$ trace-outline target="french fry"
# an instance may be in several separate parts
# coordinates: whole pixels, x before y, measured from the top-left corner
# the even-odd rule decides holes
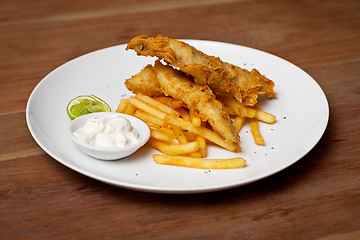
[[[276,120],[276,116],[275,116],[271,114],[260,110],[256,110],[256,112],[254,118],[255,119],[256,119],[263,122],[273,124]]]
[[[192,142],[197,140],[196,139],[198,135],[195,133],[187,131],[184,131],[184,133],[186,137],[188,140],[188,141]]]
[[[239,115],[235,113],[232,109],[227,106],[224,106],[225,111],[230,115],[228,116],[237,116]]]
[[[225,105],[225,106],[228,112],[233,113],[230,115],[237,115],[243,117],[247,117],[248,114],[247,113],[246,109],[241,103],[234,99],[230,97],[223,96],[218,99]]]
[[[184,133],[183,129],[179,127],[176,125],[171,125],[171,127],[173,130],[175,134],[175,138],[177,139],[180,144],[184,144],[188,143],[188,141]]]
[[[179,127],[175,125],[173,125],[171,126],[174,132],[176,138],[180,144],[185,144],[189,142],[182,128]],[[196,158],[201,158],[202,156],[202,154],[200,152],[202,146],[200,141],[196,141],[198,142],[200,147],[199,148],[199,152],[192,152],[187,154],[188,156]]]
[[[184,133],[189,142],[197,141],[197,137],[200,136],[195,133],[187,131],[184,131]],[[215,144],[211,141],[205,138],[204,138],[207,145],[213,145]]]
[[[142,120],[148,124],[151,123],[160,126],[166,126],[166,124],[163,120],[156,117],[146,112],[144,112],[140,110],[136,110],[136,113],[135,111],[134,116]]]
[[[232,98],[226,97],[221,97],[221,99],[224,103],[225,105],[225,109],[228,111],[229,115],[237,115],[242,117],[253,118],[254,118],[263,122],[269,123],[271,124],[275,122],[276,118],[277,117],[269,113],[259,110],[257,106],[251,107],[241,106],[243,105],[239,102]]]
[[[200,152],[194,152],[192,153],[188,153],[187,156],[194,158],[202,158],[202,156]]]
[[[159,164],[163,164],[170,165],[187,167],[205,169],[226,169],[241,168],[245,166],[247,161],[242,158],[217,159],[201,159],[184,156],[174,156],[158,154],[154,154],[153,157],[154,161]]]
[[[256,114],[257,110],[253,108],[249,107],[242,107],[242,111],[243,117],[252,118],[254,118]]]
[[[246,118],[240,116],[236,116],[236,117],[233,122],[232,124],[232,128],[235,134],[239,134],[239,133],[243,126],[246,120]]]
[[[182,107],[184,105],[182,101],[180,100],[175,99],[171,97],[161,96],[163,97],[154,97],[154,99],[165,104],[174,109],[176,109]]]
[[[153,155],[154,161],[160,164],[207,169],[215,169],[240,168],[246,166],[246,161],[241,158],[219,159],[206,159],[207,153],[207,145],[214,143],[232,152],[238,152],[242,149],[235,143],[228,143],[225,139],[215,132],[206,127],[206,122],[202,122],[201,118],[187,109],[183,107],[183,102],[169,97],[158,97],[154,98],[141,94],[137,94],[129,99],[121,99],[116,111],[119,112],[132,115],[141,119],[146,122],[150,129],[151,136],[148,142],[152,147],[167,155],[157,154]],[[269,113],[262,111],[256,106],[252,107],[244,106],[239,102],[234,99],[227,97],[221,97],[226,110],[230,115],[235,117],[232,126],[234,133],[238,134],[243,126],[247,118],[251,118],[250,123],[251,130],[255,143],[259,145],[264,145],[264,140],[261,135],[259,129],[259,121],[272,124],[276,121],[276,117]]]
[[[226,149],[232,152],[237,152],[241,151],[241,147],[234,143],[232,143],[226,142],[220,135],[211,130],[204,127],[196,127],[192,125],[192,123],[185,120],[179,117],[168,115],[164,118],[164,121],[169,123],[170,124],[176,125],[182,128],[182,129],[190,131],[195,133],[209,140]]]
[[[117,109],[116,112],[120,113],[124,113],[124,112],[127,107],[129,103],[129,99],[121,99]]]
[[[259,129],[259,124],[257,120],[252,119],[250,122],[250,126],[251,132],[253,136],[254,140],[257,145],[264,145],[264,140],[261,135]]]
[[[137,108],[129,102],[124,112],[124,114],[133,115],[135,112]]]
[[[171,144],[177,144],[177,142],[170,136],[164,132],[155,128],[150,128],[150,136],[155,139],[158,140]]]
[[[205,138],[201,137],[202,136],[198,136],[197,135],[196,140],[199,144],[200,148],[199,147],[199,152],[201,156],[202,157],[206,157],[207,155],[206,141]]]
[[[175,139],[175,134],[173,130],[174,129],[171,129],[165,126],[159,125],[154,124],[154,123],[149,122],[146,124],[150,127],[149,128],[155,129],[162,132],[170,137],[170,138]]]
[[[161,119],[164,119],[166,115],[167,114],[157,109],[142,101],[134,97],[130,97],[129,99],[129,103],[133,105],[137,108],[141,110],[157,117]]]
[[[255,115],[256,111],[257,110],[252,108],[243,106],[242,103],[237,101],[236,99],[228,97],[221,97],[220,99],[224,104],[226,107],[226,108],[230,115],[237,115],[243,117],[253,118]]]
[[[148,142],[154,148],[166,154],[173,155],[183,155],[189,153],[195,152],[199,150],[199,146],[200,147],[198,142],[189,142],[185,144],[168,144],[161,141],[157,140],[153,138],[150,138]]]
[[[196,127],[200,127],[202,123],[201,118],[193,113],[191,112],[190,111],[190,116],[192,124]]]
[[[136,98],[145,103],[158,110],[167,114],[171,114],[174,115],[179,116],[179,113],[175,110],[167,105],[159,101],[146,95],[139,93],[135,95],[135,99]]]

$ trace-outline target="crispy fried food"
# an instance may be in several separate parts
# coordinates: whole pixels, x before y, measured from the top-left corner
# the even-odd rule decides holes
[[[212,128],[222,136],[230,143],[239,141],[238,137],[232,131],[230,118],[228,114],[224,109],[222,103],[216,100],[215,96],[209,87],[205,86],[201,86],[194,83],[183,73],[170,66],[163,65],[160,61],[156,61],[154,68],[150,65],[146,66],[141,72],[131,78],[126,80],[125,84],[129,90],[135,93],[141,93],[150,96],[154,96],[152,93],[156,96],[160,94],[164,94],[180,100],[186,104],[190,111],[199,116],[204,121],[208,121]],[[158,85],[156,93],[153,90],[153,86]]]
[[[197,168],[204,169],[227,169],[242,168],[246,165],[246,161],[242,158],[238,157],[239,158],[219,159],[200,159],[191,157],[181,156],[174,156],[168,155],[156,154],[152,156],[154,157],[153,158],[156,163],[161,164],[177,166]]]
[[[160,97],[155,97],[154,99],[174,109],[177,109],[183,106],[183,102],[180,100],[175,99],[171,97],[162,96],[164,97],[158,96]]]
[[[154,68],[156,68],[157,78],[161,86],[162,92],[166,95],[171,96],[184,102],[190,110],[190,115],[194,114],[200,116],[203,121],[208,121],[212,128],[230,142],[238,142],[239,140],[232,131],[230,118],[228,114],[224,109],[222,103],[215,99],[217,98],[207,86],[200,86],[193,83],[181,72],[176,70],[170,66],[165,66],[158,61],[157,61]]]
[[[127,107],[129,103],[129,99],[121,99],[117,109],[116,112],[123,113],[124,113],[124,112]]]
[[[168,144],[164,142],[157,140],[151,137],[148,142],[149,142],[150,145],[156,149],[166,154],[173,155],[183,155],[188,153],[192,153],[198,151],[200,147],[198,142],[190,142],[183,144]]]
[[[246,120],[246,118],[240,116],[236,116],[236,117],[233,122],[232,125],[233,131],[238,134],[239,134],[239,133],[243,126]]]
[[[192,132],[226,149],[232,152],[240,152],[241,148],[238,144],[234,143],[230,143],[227,141],[217,133],[205,127],[199,126],[201,127],[195,127],[192,123],[185,120],[179,117],[168,115],[167,115],[164,120],[170,124],[179,126],[180,127],[185,130]]]
[[[136,94],[135,98],[137,98],[143,102],[147,103],[159,110],[167,114],[170,114],[178,116],[179,114],[177,111],[165,104],[161,102],[154,99],[153,98],[146,95],[144,95],[140,93],[139,93],[137,94]]]
[[[251,119],[250,122],[250,126],[251,132],[253,136],[254,140],[257,145],[264,145],[264,140],[260,133],[259,128],[259,124],[257,120],[253,119]]]
[[[127,45],[127,49],[132,49],[136,51],[138,55],[149,56],[155,56],[178,68],[182,71],[194,77],[195,84],[209,86],[216,95],[231,95],[246,106],[254,106],[257,102],[258,95],[265,94],[270,98],[274,98],[276,94],[273,89],[275,83],[262,75],[255,69],[251,71],[246,70],[234,65],[222,61],[217,57],[207,55],[193,47],[183,42],[160,35],[156,37],[149,37],[146,35],[140,35],[132,39]]]
[[[125,85],[127,88],[135,93],[140,93],[152,97],[163,96],[163,94],[160,87],[161,87],[158,81],[156,81],[157,77],[152,65],[150,64],[141,70],[141,72],[133,76],[129,79],[125,81]]]

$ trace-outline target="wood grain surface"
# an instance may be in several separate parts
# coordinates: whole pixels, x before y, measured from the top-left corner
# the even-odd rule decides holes
[[[199,1],[131,0],[101,1],[92,0],[66,1],[61,0],[13,1],[0,1],[0,94],[1,98],[0,113],[0,239],[322,239],[360,239],[360,103],[360,1],[356,0],[293,0],[203,0]],[[302,159],[288,168],[270,177],[248,185],[223,191],[202,194],[170,195],[139,192],[115,187],[93,180],[62,165],[50,157],[35,143],[26,125],[25,114],[27,99],[38,82],[56,67],[83,54],[110,46],[127,43],[131,38],[142,33],[152,35],[160,33],[175,38],[201,39],[228,42],[263,50],[287,59],[309,73],[318,83],[326,94],[330,108],[330,119],[325,134],[315,148]]]

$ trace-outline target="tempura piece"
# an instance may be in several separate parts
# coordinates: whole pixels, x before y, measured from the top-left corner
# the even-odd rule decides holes
[[[133,76],[129,79],[125,81],[125,86],[131,91],[135,93],[141,93],[148,96],[155,97],[162,96],[164,95],[161,90],[161,86],[157,80],[156,72],[154,71],[153,66],[150,64],[143,68],[139,74]]]
[[[163,60],[184,72],[194,77],[195,84],[203,85],[208,85],[216,95],[231,95],[246,106],[254,106],[257,102],[258,95],[265,94],[270,98],[274,98],[276,94],[273,90],[274,86],[274,82],[261,75],[255,68],[251,71],[246,70],[232,64],[221,61],[220,58],[207,55],[193,47],[183,42],[160,35],[156,37],[149,37],[146,35],[140,35],[132,39],[127,46],[127,49],[132,49],[136,51],[138,55],[149,56],[155,56]]]
[[[197,85],[190,80],[186,75],[170,66],[164,66],[160,61],[156,61],[155,66],[148,65],[139,73],[131,78],[126,80],[125,84],[127,88],[135,93],[141,93],[150,96],[157,96],[162,93],[166,95],[182,101],[187,105],[191,112],[201,117],[202,121],[208,121],[212,128],[229,142],[239,142],[238,138],[232,131],[230,118],[228,114],[224,109],[223,105],[215,97],[215,96],[209,87]],[[152,86],[156,85],[159,84],[160,88],[155,88],[159,91],[154,92]]]

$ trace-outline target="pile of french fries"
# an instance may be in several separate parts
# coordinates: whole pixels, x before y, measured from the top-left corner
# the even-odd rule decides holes
[[[122,113],[134,116],[142,120],[149,126],[151,135],[149,142],[152,147],[165,154],[154,154],[153,158],[156,163],[170,165],[206,169],[222,169],[241,168],[246,165],[246,160],[240,157],[225,159],[207,159],[207,144],[215,144],[232,152],[238,152],[242,150],[237,143],[230,143],[217,133],[207,127],[207,123],[202,121],[200,117],[192,113],[185,107],[183,102],[169,97],[150,97],[143,94],[137,94],[127,99],[121,99],[116,111]],[[250,127],[255,143],[259,145],[264,145],[264,141],[260,133],[258,121],[266,122],[271,124],[275,122],[276,117],[269,113],[261,111],[255,107],[244,107],[237,101],[230,98],[224,97],[218,100],[222,101],[229,115],[233,117],[232,126],[236,134],[238,135],[246,120],[250,118]]]

